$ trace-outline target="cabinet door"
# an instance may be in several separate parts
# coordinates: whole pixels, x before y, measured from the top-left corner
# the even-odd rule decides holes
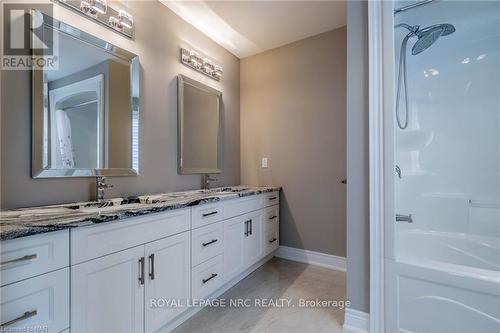
[[[144,286],[139,279],[142,274],[140,259],[144,257],[144,246],[139,246],[99,258],[71,267],[71,332],[144,332]]]
[[[264,254],[264,245],[263,241],[264,237],[263,230],[263,211],[261,210],[246,215],[246,223],[248,224],[249,232],[245,239],[244,243],[245,263],[245,268],[248,268],[262,258]]]
[[[145,245],[145,248],[147,269],[146,269],[145,314],[145,328],[147,332],[154,332],[166,324],[187,309],[187,302],[190,297],[190,277],[191,271],[190,252],[191,248],[190,239],[190,232],[185,232],[180,234],[162,239]]]
[[[246,221],[244,216],[241,216],[224,221],[224,271],[225,279],[228,280],[234,277],[245,269],[244,245],[246,236],[245,233]]]

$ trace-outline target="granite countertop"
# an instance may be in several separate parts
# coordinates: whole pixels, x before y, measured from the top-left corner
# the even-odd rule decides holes
[[[165,211],[195,206],[203,204],[275,191],[279,191],[280,187],[233,186],[229,187],[216,188],[208,190],[198,190],[139,196],[137,197],[108,199],[101,203],[93,202],[87,202],[35,207],[17,209],[4,211],[0,211],[0,240],[7,240],[42,233],[121,220],[131,217],[145,215]]]

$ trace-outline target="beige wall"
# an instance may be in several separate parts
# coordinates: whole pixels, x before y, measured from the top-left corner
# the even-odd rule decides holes
[[[347,296],[351,303],[352,308],[365,312],[369,312],[369,196],[368,111],[368,26],[367,1],[350,1],[347,6],[347,53],[348,57],[347,66],[349,74],[347,80],[347,180]]]
[[[159,2],[125,1],[117,4],[134,15],[136,30],[136,40],[130,40],[58,5],[54,5],[55,17],[102,38],[139,55],[140,61],[140,173],[138,177],[109,179],[116,187],[108,192],[108,196],[122,196],[200,188],[200,177],[196,175],[177,175],[177,74],[181,73],[223,92],[224,108],[224,132],[222,174],[217,177],[221,180],[218,185],[238,184],[240,180],[240,139],[239,60],[199,31],[181,19]],[[1,71],[1,209],[27,206],[87,200],[93,195],[93,179],[31,179],[31,110],[30,73],[26,71]],[[220,83],[179,64],[179,50],[181,46],[202,50],[224,68],[224,76]]]
[[[346,175],[346,29],[343,27],[241,60],[241,84],[240,88],[241,110],[241,179],[243,184],[266,184],[283,186],[280,225],[280,236],[282,245],[342,256],[346,256],[345,185],[339,183]],[[269,157],[269,168],[263,170],[260,166],[262,157]]]

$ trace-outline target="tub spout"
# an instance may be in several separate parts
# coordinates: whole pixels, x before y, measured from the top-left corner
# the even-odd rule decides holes
[[[412,214],[406,215],[400,214],[396,214],[396,222],[402,222],[413,223]]]

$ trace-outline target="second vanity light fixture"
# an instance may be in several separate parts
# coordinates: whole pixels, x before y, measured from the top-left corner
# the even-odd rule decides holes
[[[117,10],[107,5],[107,0],[57,0],[57,2],[92,19],[105,26],[130,38],[133,38],[134,32],[134,23],[133,16],[124,10]]]
[[[222,78],[223,71],[221,66],[216,64],[209,59],[205,56],[194,50],[189,50],[181,47],[181,63],[198,71],[218,81]]]

